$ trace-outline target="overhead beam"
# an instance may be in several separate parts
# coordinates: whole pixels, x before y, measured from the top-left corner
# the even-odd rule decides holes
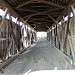
[[[45,19],[49,17],[42,17],[44,18],[39,17],[38,19]],[[32,18],[32,17],[30,18],[34,20],[35,18],[36,17]]]
[[[57,22],[51,15],[48,15],[49,18],[53,20],[54,23],[58,24],[58,20]]]
[[[40,18],[33,17],[35,18],[31,17],[30,20],[41,20],[39,19],[44,20],[42,19],[46,20],[49,20],[50,18],[48,16],[46,17],[43,16],[43,18],[39,17]],[[54,15],[50,14],[52,16],[58,16],[56,15],[52,14]]]
[[[44,24],[30,24],[31,26],[35,26],[36,25],[38,27],[43,26],[47,26]]]
[[[39,2],[44,3],[49,5],[58,7],[59,8],[65,9],[65,7],[56,3],[54,3],[49,1],[41,0],[43,1],[39,0],[40,1],[36,0]]]
[[[51,28],[47,25],[46,25],[49,30]]]
[[[40,27],[41,28],[38,27],[34,28],[38,31],[45,31],[49,28],[45,27],[46,28]]]
[[[38,25],[43,24],[49,24],[54,22],[46,22],[42,21],[44,22],[38,22],[38,21],[34,23],[29,23],[31,24],[35,25],[34,24]]]
[[[24,11],[35,12],[36,13],[40,11],[30,10],[32,9],[28,9],[24,8],[26,9],[20,8],[16,9],[18,8],[12,8],[20,11]]]
[[[22,18],[26,18],[30,17],[31,18],[33,16],[42,14],[46,14],[48,12],[54,11],[59,9],[57,8],[54,9],[46,11],[40,12],[34,14],[28,15]]]
[[[50,5],[55,6],[59,8],[65,9],[65,7],[61,5],[48,1],[40,0],[33,0],[26,2],[16,7],[19,8],[28,4],[32,3],[44,3]],[[37,2],[35,2],[35,1],[36,1]]]
[[[41,19],[34,19],[27,21],[29,22],[36,21],[40,20],[38,21],[47,21],[52,22],[52,21],[45,18]]]
[[[17,8],[19,8],[28,4],[32,3],[34,1],[28,1],[16,7]]]

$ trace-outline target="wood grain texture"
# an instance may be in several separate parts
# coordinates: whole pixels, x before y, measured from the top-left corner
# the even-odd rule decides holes
[[[28,48],[26,52],[25,52],[21,55],[7,67],[4,69],[4,74],[9,74],[7,75],[12,74],[16,74],[16,75],[20,74],[24,74],[29,71],[31,72],[35,71],[46,70],[55,70],[53,69],[57,68],[57,70],[68,70],[72,69],[73,71],[74,68],[66,59],[61,52],[60,52],[55,48],[46,40],[42,40],[38,41],[35,45],[33,45],[29,48]]]

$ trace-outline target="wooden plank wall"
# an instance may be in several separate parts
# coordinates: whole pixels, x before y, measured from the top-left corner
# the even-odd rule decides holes
[[[8,20],[5,20],[1,28],[2,30],[0,38],[0,53],[1,57],[0,57],[3,61],[7,59],[12,55],[13,55],[17,54],[20,50],[19,51],[20,47],[19,49],[20,45],[19,43],[21,38],[20,36],[22,35],[20,34],[19,33],[21,29],[22,28],[18,25]],[[17,37],[18,37],[18,38],[17,39]]]
[[[56,47],[64,53],[69,57],[74,60],[72,61],[75,61],[75,45],[74,47],[75,43],[75,18],[74,14],[73,17],[70,17],[70,11],[68,15],[68,20],[66,21],[64,21],[64,18],[62,19],[60,27],[59,24],[57,24],[55,25],[55,29],[51,29],[53,28],[51,26],[50,31],[47,32],[47,36],[49,41]],[[73,11],[73,13],[74,13],[74,12]]]
[[[36,40],[36,34],[35,36],[36,32],[31,30],[31,31],[27,29],[25,30],[27,34],[26,37],[25,37],[21,37],[25,35],[23,33],[25,32],[23,31],[24,27],[23,30],[21,25],[20,27],[20,25],[13,22],[12,23],[11,15],[9,20],[5,18],[3,20],[1,16],[1,18],[0,23],[1,21],[0,26],[1,26],[0,31],[0,62],[2,62],[8,59],[13,56],[14,56],[19,53],[21,52],[26,48],[30,46],[31,46],[31,43],[32,45],[35,41],[32,40]],[[26,47],[23,45],[24,41],[26,45],[27,43]],[[25,38],[25,40],[23,39]],[[22,32],[21,31],[22,29]]]

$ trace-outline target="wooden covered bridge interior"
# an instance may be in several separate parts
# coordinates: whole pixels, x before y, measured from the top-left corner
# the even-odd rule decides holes
[[[15,75],[20,74],[22,75],[26,73],[26,72],[30,72],[42,70],[52,70],[56,69],[60,70],[75,69],[75,31],[75,0],[0,0],[0,38],[0,74],[17,74]],[[45,39],[37,40],[37,36],[36,36],[38,31],[41,32],[43,31],[47,33],[47,37]],[[2,12],[4,12],[5,13],[1,15]]]

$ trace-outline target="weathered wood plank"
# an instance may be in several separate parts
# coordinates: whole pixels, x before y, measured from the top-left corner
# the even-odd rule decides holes
[[[58,70],[65,70],[66,68],[66,70],[70,69],[74,69],[74,67],[70,64],[71,60],[66,57],[68,56],[65,56],[65,55],[60,52],[62,51],[60,51],[55,48],[46,40],[41,40],[37,42],[36,45],[33,46],[27,49],[27,53],[25,52],[21,55],[13,62],[7,67],[4,69],[4,74],[11,74],[9,73],[16,74],[24,74],[28,71],[31,70],[32,73],[32,71],[47,70],[54,70],[56,66]]]

